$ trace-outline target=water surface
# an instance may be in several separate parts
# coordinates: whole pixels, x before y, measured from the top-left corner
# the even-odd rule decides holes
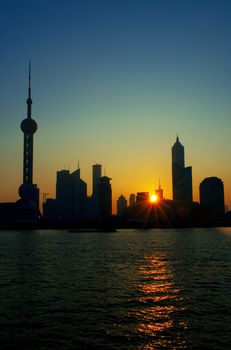
[[[66,231],[51,230],[37,231],[0,231],[0,329],[1,349],[19,348],[26,349],[126,349],[130,350],[173,349],[231,349],[231,228],[221,228],[219,229],[181,229],[123,230],[113,233],[70,233]]]

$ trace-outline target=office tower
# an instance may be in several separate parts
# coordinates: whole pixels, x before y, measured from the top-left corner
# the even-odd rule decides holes
[[[38,216],[39,210],[39,190],[36,184],[33,184],[33,136],[37,129],[37,125],[36,121],[32,117],[32,110],[31,87],[31,66],[29,62],[29,78],[28,97],[26,102],[27,104],[27,118],[21,122],[21,129],[24,134],[24,143],[23,148],[24,146],[23,157],[23,182],[19,189],[19,194],[22,200],[24,199],[25,211],[28,211],[30,206],[28,200],[32,202],[35,207]],[[19,201],[18,206],[20,206],[22,202]],[[27,200],[27,204],[25,204],[25,200]],[[31,212],[33,211],[31,208]]]
[[[179,142],[179,139],[177,135],[176,141],[172,148],[172,180],[173,196],[173,200],[180,200],[190,202],[192,202],[192,168],[190,167],[185,167],[184,153],[184,149],[183,145]]]
[[[136,196],[136,203],[145,202],[145,201],[149,201],[149,192],[138,192]]]
[[[127,202],[126,198],[122,195],[118,198],[117,203],[117,215],[119,216],[123,216],[124,213],[127,207]]]
[[[100,164],[94,164],[92,167],[93,172],[92,173],[92,194],[94,195],[98,193],[99,178],[100,179],[102,175],[102,165]]]
[[[129,205],[130,207],[135,205],[136,203],[136,197],[134,193],[132,193],[131,195],[130,193],[129,200]]]
[[[219,216],[223,216],[225,208],[224,203],[224,186],[222,180],[216,177],[208,177],[203,180],[200,184],[200,203],[203,207],[208,209],[213,213]]]
[[[108,178],[110,177],[104,176],[100,178],[99,183],[99,217],[102,218],[110,217],[112,214],[112,193],[110,181],[112,179]]]
[[[87,186],[85,182],[80,178],[80,169],[78,169],[72,173],[69,172],[69,170],[62,170],[57,172],[56,191],[56,202],[57,218],[61,220],[81,220],[85,219],[86,213],[87,190]]]
[[[158,200],[161,201],[163,200],[163,188],[162,190],[160,182],[159,180],[159,185],[158,189],[155,190],[155,194],[156,194]]]
[[[49,221],[56,221],[57,219],[57,203],[56,199],[51,198],[47,198],[43,204],[43,218],[44,218]]]
[[[71,220],[73,216],[72,199],[72,183],[69,170],[60,170],[62,171],[57,171],[56,184],[56,198],[57,218],[60,220]]]
[[[102,165],[98,164],[94,164],[92,167],[92,194],[90,204],[90,213],[91,211],[90,217],[93,219],[98,218],[100,213],[99,194],[99,187],[100,179],[102,175]]]
[[[87,202],[87,185],[80,177],[80,169],[78,168],[77,170],[72,173],[71,174],[72,183],[73,201],[73,218],[76,220],[82,220],[86,218]]]

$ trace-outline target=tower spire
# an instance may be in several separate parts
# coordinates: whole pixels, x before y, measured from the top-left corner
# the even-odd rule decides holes
[[[29,74],[28,81],[29,79],[28,84],[28,90],[27,107],[27,118],[30,119],[31,119],[31,111],[32,107],[31,109],[32,104],[31,93],[31,60],[29,60]]]
[[[31,97],[31,60],[29,60],[29,97]]]

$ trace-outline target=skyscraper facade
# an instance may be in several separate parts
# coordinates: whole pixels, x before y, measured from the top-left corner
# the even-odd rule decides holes
[[[123,216],[127,207],[127,202],[126,198],[122,195],[118,198],[117,203],[117,215],[119,216]]]
[[[72,181],[69,170],[60,170],[62,171],[57,171],[56,184],[56,214],[58,219],[61,220],[72,220],[73,216],[72,199]]]
[[[129,205],[130,207],[135,205],[136,203],[136,195],[133,193],[131,193],[129,197]]]
[[[99,183],[99,217],[102,218],[106,218],[111,216],[112,214],[112,193],[110,181],[112,179],[108,178],[110,177],[104,176],[100,178]]]
[[[208,177],[203,180],[200,184],[200,204],[205,208],[209,210],[214,214],[218,216],[222,216],[223,215],[225,210],[224,197],[224,186],[222,180],[216,177]]]
[[[160,201],[164,200],[163,199],[163,188],[162,190],[160,182],[159,180],[159,185],[158,189],[155,190],[155,195],[157,196],[157,200]]]
[[[100,164],[94,164],[92,167],[92,194],[90,202],[90,217],[93,219],[95,219],[99,217],[100,213],[100,206],[99,191],[100,179],[102,175],[102,165]]]
[[[78,169],[72,173],[69,172],[69,170],[62,170],[57,172],[56,191],[56,213],[58,219],[63,220],[82,220],[86,218],[86,213],[87,191],[87,185],[80,177],[80,169]]]
[[[32,117],[32,110],[31,87],[31,66],[29,63],[29,82],[27,104],[27,118],[21,122],[21,129],[24,135],[23,152],[23,182],[19,189],[19,195],[24,201],[27,200],[27,206],[30,200],[33,203],[36,209],[37,213],[39,212],[39,190],[36,184],[33,184],[33,136],[36,131],[38,127],[36,121]]]
[[[177,135],[176,141],[172,148],[172,184],[173,196],[173,200],[192,202],[192,170],[191,166],[189,167],[185,167],[184,147],[183,146],[179,141],[179,139]]]
[[[71,174],[72,183],[73,199],[73,216],[75,220],[82,220],[86,218],[87,212],[87,186],[86,182],[81,179],[80,174],[80,169],[78,169],[72,173]]]
[[[95,195],[96,195],[98,191],[99,179],[101,178],[102,174],[102,165],[100,164],[94,164],[92,167],[92,194]]]

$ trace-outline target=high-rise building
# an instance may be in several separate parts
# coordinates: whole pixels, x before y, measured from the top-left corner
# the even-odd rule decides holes
[[[80,169],[78,169],[72,173],[69,172],[69,170],[62,170],[57,172],[56,191],[56,206],[57,218],[61,220],[81,220],[85,219],[86,215],[87,188],[86,184],[80,177]]]
[[[93,219],[95,219],[99,217],[100,213],[99,192],[99,189],[100,179],[102,175],[102,165],[100,164],[94,164],[92,167],[92,194],[90,202],[90,217]]]
[[[208,177],[203,180],[200,184],[200,204],[205,208],[209,210],[214,214],[219,216],[223,215],[225,211],[224,196],[224,186],[222,180],[216,177]]]
[[[176,141],[172,148],[172,182],[173,196],[173,200],[178,200],[183,201],[192,202],[192,170],[191,166],[189,167],[185,167],[184,153],[184,149],[183,145],[179,142],[179,139],[177,135]]]
[[[133,193],[131,193],[129,197],[129,205],[130,207],[135,205],[136,203],[136,195]]]
[[[57,171],[56,184],[56,202],[57,218],[60,220],[72,220],[73,216],[72,194],[72,181],[69,170],[60,170],[62,171]]]
[[[24,135],[24,140],[23,149],[24,147],[23,156],[23,182],[19,189],[19,193],[21,200],[16,203],[16,207],[21,216],[23,216],[23,210],[33,213],[32,206],[34,206],[38,217],[39,213],[39,190],[36,184],[33,184],[33,136],[36,131],[38,127],[36,121],[32,117],[32,110],[31,87],[31,66],[29,62],[29,82],[27,104],[27,118],[21,122],[21,129]],[[32,217],[32,214],[28,215]]]
[[[162,190],[160,182],[159,180],[159,185],[158,189],[155,190],[155,193],[157,197],[158,201],[162,201],[163,199],[163,188]]]
[[[102,218],[106,218],[111,216],[112,214],[112,193],[110,181],[112,179],[108,178],[110,177],[104,176],[100,178],[99,183],[99,217]]]
[[[136,203],[147,202],[149,201],[149,192],[138,192],[136,196]]]
[[[72,183],[73,199],[73,216],[75,220],[82,220],[86,218],[87,212],[87,185],[80,177],[80,169],[78,169],[72,173],[71,174]]]
[[[102,165],[100,164],[94,164],[92,167],[92,194],[93,196],[97,194],[98,192],[99,182],[100,177],[101,179],[102,173]]]
[[[117,203],[117,215],[119,216],[123,216],[127,207],[127,202],[126,198],[122,195],[118,198]]]

